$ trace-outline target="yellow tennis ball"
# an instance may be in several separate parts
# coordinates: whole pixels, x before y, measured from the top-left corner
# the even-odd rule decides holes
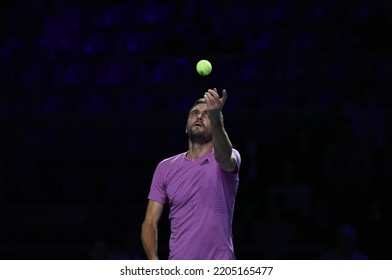
[[[202,76],[206,76],[210,74],[212,70],[212,66],[210,62],[207,60],[203,60],[205,59],[201,60],[197,63],[196,68],[197,72]]]

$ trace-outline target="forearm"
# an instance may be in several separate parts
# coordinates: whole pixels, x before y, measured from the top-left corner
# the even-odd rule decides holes
[[[222,168],[228,171],[233,171],[234,167],[233,161],[231,157],[232,153],[232,144],[226,131],[224,127],[223,121],[223,117],[222,117],[212,125],[212,138],[214,150],[215,158],[218,163],[222,166]]]
[[[142,239],[142,244],[148,259],[151,260],[157,260],[158,258],[158,232],[157,227],[151,224],[145,222],[142,226],[142,235],[141,233]]]
[[[230,172],[234,171],[236,167],[236,159],[232,155],[232,145],[227,133],[226,132],[224,126],[223,118],[222,109],[227,98],[226,90],[222,90],[222,98],[220,98],[217,92],[216,88],[213,90],[209,89],[204,96],[206,101],[209,118],[211,123],[212,131],[212,142],[214,149],[215,159],[224,171]]]

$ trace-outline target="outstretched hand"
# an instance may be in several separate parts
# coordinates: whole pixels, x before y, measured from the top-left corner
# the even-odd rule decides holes
[[[216,88],[212,89],[208,89],[205,93],[204,96],[206,101],[208,114],[211,122],[215,123],[222,119],[222,111],[227,98],[227,94],[226,90],[222,90],[222,97],[221,99],[219,95]]]

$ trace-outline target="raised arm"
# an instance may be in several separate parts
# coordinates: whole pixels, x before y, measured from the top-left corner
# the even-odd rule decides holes
[[[143,246],[148,259],[151,260],[158,260],[158,223],[162,214],[164,205],[154,201],[149,200],[144,221],[142,225],[141,237]]]
[[[206,100],[207,108],[211,124],[212,130],[212,139],[214,150],[215,158],[218,163],[222,169],[228,172],[231,172],[235,170],[237,164],[236,160],[232,155],[232,144],[225,129],[224,124],[222,110],[227,98],[226,90],[222,90],[222,98],[220,98],[217,92],[216,88],[207,90],[204,96]]]

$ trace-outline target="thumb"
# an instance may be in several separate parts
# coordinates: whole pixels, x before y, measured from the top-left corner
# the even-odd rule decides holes
[[[223,107],[227,99],[227,94],[226,90],[223,90],[222,93],[223,94],[221,100],[222,104],[222,108]]]

